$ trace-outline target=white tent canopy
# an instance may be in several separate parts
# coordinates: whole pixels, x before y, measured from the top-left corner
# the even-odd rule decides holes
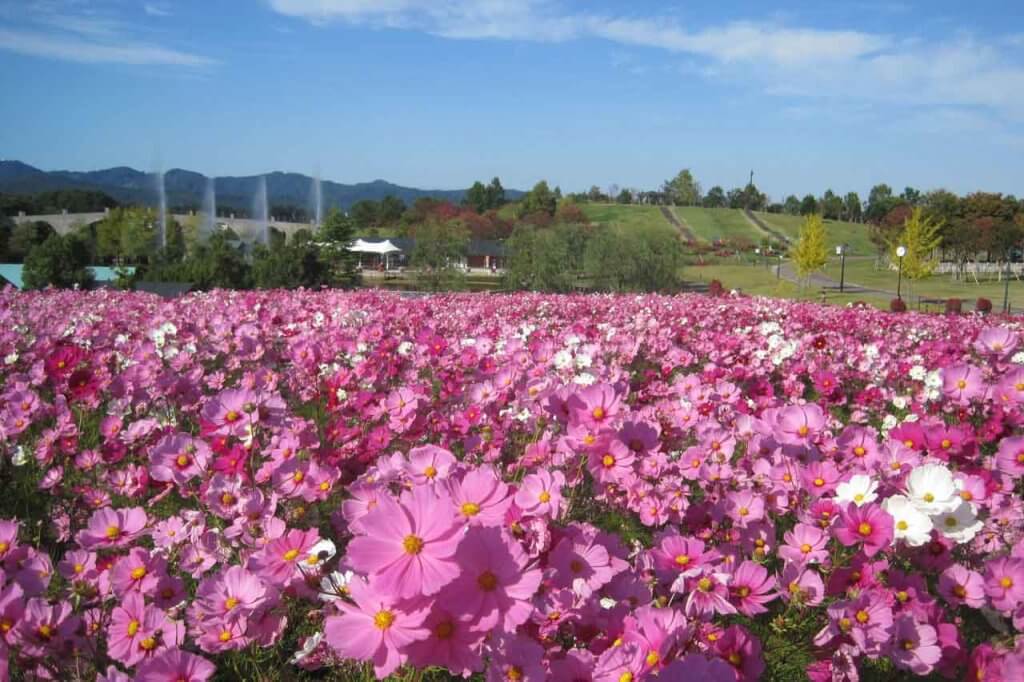
[[[378,242],[368,242],[358,238],[352,245],[348,247],[349,251],[360,253],[366,253],[384,255],[402,251],[389,240]]]

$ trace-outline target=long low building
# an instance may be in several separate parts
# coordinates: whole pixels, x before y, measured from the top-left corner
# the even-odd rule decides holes
[[[394,266],[407,266],[415,249],[416,242],[415,238],[395,237],[382,238],[376,237],[361,237],[357,239],[355,251],[373,256],[377,255],[381,263],[387,263]],[[485,269],[501,269],[505,268],[506,252],[504,242],[497,240],[470,239],[466,247],[466,255],[459,264],[463,267]],[[395,247],[399,251],[387,251],[386,260],[383,252],[374,248],[375,246],[386,247],[389,245]]]

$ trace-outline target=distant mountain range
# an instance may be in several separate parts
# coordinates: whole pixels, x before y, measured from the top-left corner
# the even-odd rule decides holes
[[[0,192],[25,194],[66,189],[99,190],[126,204],[156,205],[158,201],[156,175],[124,166],[94,171],[44,171],[16,160],[0,160]],[[347,185],[322,179],[321,188],[324,211],[335,206],[347,210],[355,203],[362,200],[380,200],[391,194],[410,205],[423,196],[459,203],[467,190],[427,190],[401,186],[382,180]],[[274,171],[265,175],[269,205],[274,206],[295,206],[313,212],[313,178],[303,174]],[[165,189],[168,207],[201,208],[208,178],[200,173],[182,169],[171,169],[165,173]],[[215,178],[216,197],[218,210],[229,208],[251,212],[260,176],[227,177]],[[506,189],[506,199],[513,200],[522,196],[522,191]],[[481,178],[486,184],[491,178]]]

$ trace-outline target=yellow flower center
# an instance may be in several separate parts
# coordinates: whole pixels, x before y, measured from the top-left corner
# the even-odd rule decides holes
[[[227,598],[224,603],[224,610],[229,611],[234,608],[238,605],[239,601],[238,599],[232,596]]]
[[[950,528],[956,527],[958,523],[956,518],[952,516],[947,516],[944,522],[947,527]]]
[[[297,483],[301,482],[304,478],[304,473],[301,471],[296,471],[293,475],[293,481]]]
[[[812,547],[809,543],[805,543],[801,545],[800,549],[802,553],[806,554],[811,552],[812,551]]]
[[[406,552],[411,555],[419,554],[423,550],[424,543],[422,539],[414,535],[407,535],[403,541],[403,547]]]
[[[176,463],[178,467],[183,468],[188,466],[190,460],[187,455],[183,454],[179,454],[176,459]]]
[[[706,577],[702,577],[698,582],[698,589],[704,592],[707,592],[711,590],[713,584],[711,580]]]
[[[660,657],[657,651],[652,650],[647,654],[645,661],[648,666],[652,666],[656,665],[659,661]]]
[[[926,503],[930,503],[934,501],[935,498],[933,494],[929,492],[930,493],[925,493],[922,498]]]
[[[512,682],[517,682],[523,678],[523,674],[520,668],[514,665],[510,666],[506,672],[506,679]]]
[[[73,567],[73,569],[74,573],[79,574],[83,573],[84,571],[84,565],[80,563],[76,563]]]
[[[911,640],[907,639],[902,641],[902,647],[906,650],[913,650],[915,647],[915,643]]]
[[[682,566],[686,566],[691,560],[689,556],[684,554],[676,556],[674,560],[677,565]]]
[[[135,620],[131,620],[127,627],[127,631],[129,636],[133,636],[138,632],[140,625],[139,621]]]
[[[378,629],[385,630],[389,628],[393,624],[395,617],[393,613],[387,610],[381,610],[376,613],[374,617],[374,624]]]
[[[146,576],[147,572],[145,567],[140,566],[132,570],[130,574],[131,578],[135,580],[139,580]]]
[[[551,497],[550,493],[546,490],[541,492],[538,499],[542,503],[547,503],[550,501]]]
[[[290,562],[295,560],[299,554],[299,551],[296,549],[290,549],[283,554],[283,561]]]
[[[733,666],[739,666],[742,661],[741,655],[737,652],[733,652],[729,654],[728,659]]]
[[[966,388],[967,386],[967,381],[963,379],[961,379],[956,382],[957,387],[962,390]]]
[[[846,632],[850,630],[852,626],[852,621],[848,618],[844,617],[839,620],[839,626],[842,632]]]
[[[463,515],[468,516],[473,516],[477,515],[480,511],[480,506],[473,502],[466,502],[461,505],[460,510]]]
[[[107,527],[105,534],[109,540],[116,540],[119,536],[121,532],[120,527],[113,525]]]
[[[452,636],[454,629],[453,623],[450,621],[443,621],[434,627],[434,634],[438,639],[445,640]]]
[[[855,455],[859,457],[863,457],[866,453],[866,449],[861,446],[856,446],[853,451]]]
[[[233,505],[236,499],[234,495],[230,493],[226,492],[221,495],[221,501],[223,505]]]
[[[231,640],[232,636],[231,632],[227,630],[222,630],[219,635],[219,640],[222,642],[227,642]]]
[[[744,516],[749,515],[749,509],[746,507],[741,507],[738,509],[738,513],[740,516]]]
[[[863,610],[856,611],[855,618],[859,623],[864,624],[868,622],[870,617],[867,611]]]
[[[825,483],[824,479],[820,477],[813,479],[814,486],[820,487],[824,485]]]
[[[156,647],[157,643],[155,638],[151,637],[147,637],[140,641],[140,646],[143,650],[147,651],[151,651]]]
[[[798,435],[802,437],[806,437],[809,432],[809,428],[805,425],[801,425],[798,429],[797,431]]]
[[[618,682],[633,682],[633,675],[630,671],[626,671],[621,674],[618,679]]]
[[[426,478],[431,480],[435,478],[437,474],[436,468],[431,465],[429,465],[424,469],[423,473]]]
[[[948,449],[951,447],[952,443],[949,439],[943,439],[940,444],[943,449]]]
[[[958,584],[953,587],[952,591],[955,596],[962,598],[966,596],[966,590],[964,586]]]
[[[238,420],[240,417],[239,413],[233,410],[226,412],[225,418],[227,422],[232,423]]]
[[[861,522],[858,527],[858,533],[862,536],[869,536],[872,531],[872,526],[866,522]]]
[[[742,586],[737,590],[737,594],[742,598],[747,597],[750,593],[750,589],[746,586]]]
[[[601,407],[595,407],[592,412],[592,417],[597,420],[602,420],[605,416],[605,410]]]
[[[325,480],[319,484],[319,489],[322,491],[327,491],[329,490],[331,485],[330,482]]]
[[[602,459],[602,465],[606,468],[611,468],[615,463],[615,458],[610,454],[605,454]]]
[[[49,639],[52,635],[53,631],[50,625],[44,623],[38,627],[37,631],[39,636],[43,639]]]
[[[898,529],[902,531],[903,531],[907,530],[909,526],[906,520],[901,520],[896,523],[897,530]]]
[[[1002,577],[999,582],[1001,586],[1005,589],[1012,587],[1014,583],[1010,577]]]

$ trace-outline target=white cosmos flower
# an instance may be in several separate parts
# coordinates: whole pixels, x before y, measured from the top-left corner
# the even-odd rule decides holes
[[[894,518],[894,539],[905,541],[908,545],[916,547],[923,545],[929,541],[933,527],[932,518],[918,510],[910,499],[902,495],[893,495],[882,502],[882,508]]]
[[[916,507],[923,513],[933,516],[954,511],[962,501],[958,493],[952,473],[947,467],[941,464],[926,464],[913,468],[906,482],[908,496]]]
[[[334,601],[348,594],[348,587],[355,574],[350,570],[341,572],[335,571],[322,578],[320,582],[320,591],[319,598],[323,601]]]
[[[969,502],[963,501],[955,510],[937,515],[932,517],[933,526],[944,536],[960,544],[966,543],[973,539],[983,526],[983,522],[977,518],[973,506]]]
[[[323,632],[317,632],[305,638],[302,648],[294,653],[288,662],[294,665],[299,663],[313,653],[321,641],[323,636]]]
[[[850,480],[839,484],[836,488],[836,493],[835,497],[836,501],[841,502],[843,506],[851,502],[855,503],[858,506],[872,502],[877,499],[876,493],[878,484],[866,475],[858,474],[853,476]]]
[[[12,464],[15,466],[22,466],[28,462],[28,454],[23,446],[19,445],[17,447],[12,455]]]
[[[572,355],[565,349],[557,351],[553,357],[553,363],[557,369],[564,369],[569,368],[573,363]]]
[[[579,385],[588,386],[594,384],[596,381],[596,377],[589,373],[585,372],[582,372],[573,379],[574,383]]]
[[[398,347],[397,351],[399,355],[407,356],[411,350],[413,346],[412,342],[407,341],[403,341]]]
[[[309,567],[317,567],[328,561],[335,556],[337,549],[335,544],[330,539],[321,539],[310,548],[309,552],[309,556],[306,562]]]

